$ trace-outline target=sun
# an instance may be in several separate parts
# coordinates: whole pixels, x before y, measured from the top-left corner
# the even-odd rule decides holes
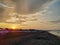
[[[10,27],[13,29],[17,29],[17,27],[15,26]]]
[[[12,29],[16,29],[15,25],[14,27],[13,25]]]

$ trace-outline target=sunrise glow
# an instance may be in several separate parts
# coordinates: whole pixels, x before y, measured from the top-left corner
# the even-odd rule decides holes
[[[13,25],[12,29],[16,29],[15,25],[14,27]]]

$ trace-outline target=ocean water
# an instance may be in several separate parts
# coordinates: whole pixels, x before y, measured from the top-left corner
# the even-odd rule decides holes
[[[49,32],[55,35],[60,36],[60,30],[50,30],[47,32]]]

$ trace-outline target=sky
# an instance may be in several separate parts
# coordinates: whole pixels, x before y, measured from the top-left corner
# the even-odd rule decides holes
[[[9,0],[3,0],[5,1],[1,0],[0,1],[0,27],[7,28],[12,28],[13,27],[25,29],[36,29],[49,30],[60,30],[60,0],[16,0],[18,1],[11,0],[13,1]]]

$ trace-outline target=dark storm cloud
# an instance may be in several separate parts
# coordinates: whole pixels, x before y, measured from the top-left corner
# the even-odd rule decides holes
[[[12,0],[10,1],[16,2],[18,0]]]
[[[3,13],[4,9],[1,5],[0,8],[0,13]]]
[[[30,0],[30,5],[29,3],[30,7],[29,5],[30,9],[30,13],[33,13],[39,11],[43,8],[42,6],[46,3],[52,1],[50,0],[36,0],[32,1]],[[31,2],[32,2],[32,3],[31,4]],[[36,10],[37,9],[39,10]]]
[[[48,22],[55,23],[60,23],[60,20],[55,20],[57,21],[50,21]]]
[[[17,0],[11,0],[16,3],[16,12],[24,14],[25,13],[32,13],[39,11],[41,10],[36,10],[38,11],[35,10],[40,8],[41,9],[43,9],[40,7],[43,7],[41,6],[48,2],[53,1],[51,0],[19,0],[15,1]]]
[[[0,3],[3,3],[3,0],[0,0]]]
[[[0,4],[0,12],[1,14],[4,10],[4,9]],[[3,3],[3,0],[0,0],[0,3]]]

